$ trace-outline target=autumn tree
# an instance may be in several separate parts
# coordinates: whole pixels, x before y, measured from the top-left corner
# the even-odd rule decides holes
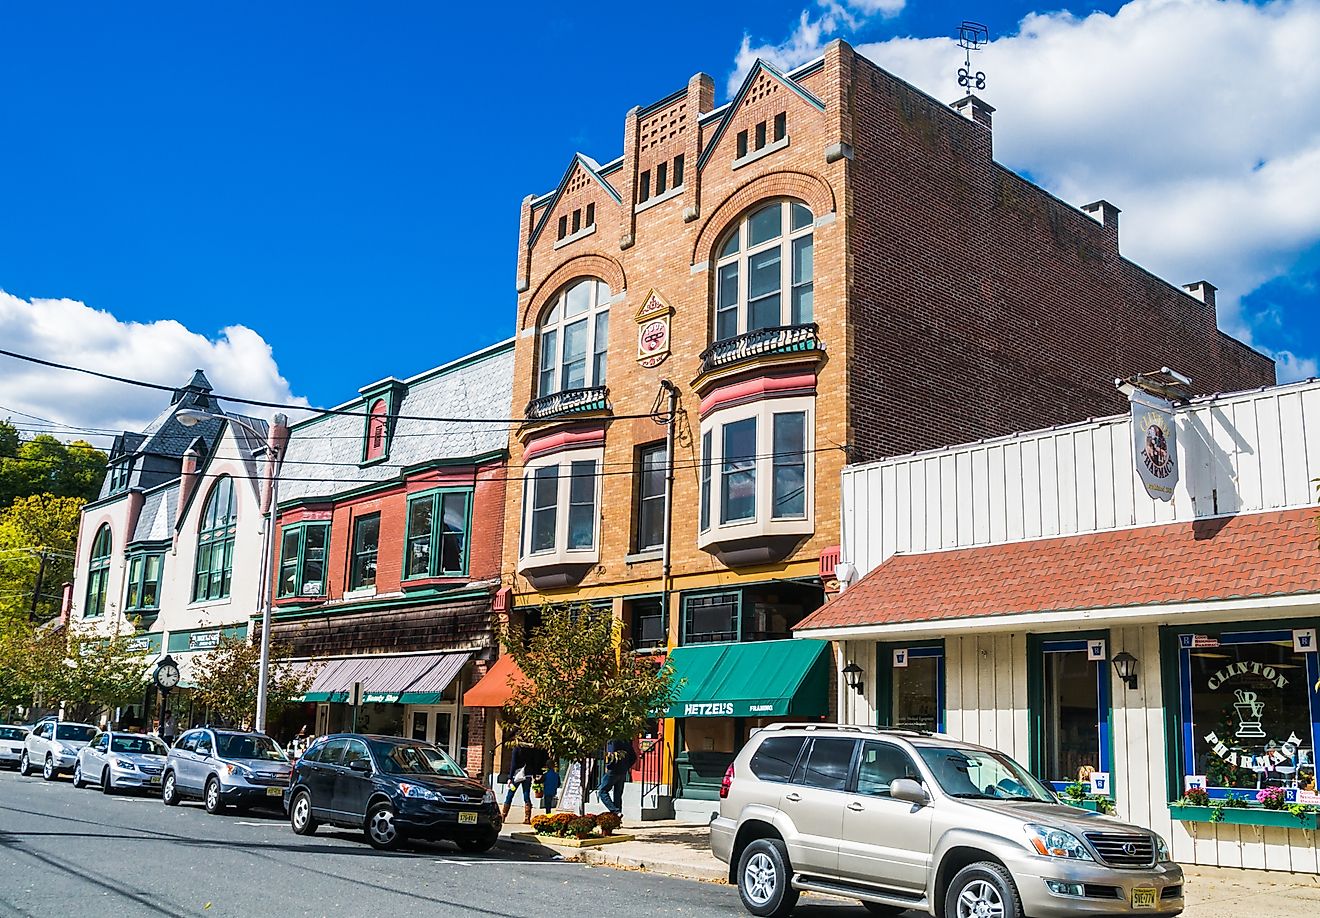
[[[49,493],[17,498],[7,509],[0,510],[0,617],[30,616],[41,622],[52,617],[59,612],[61,584],[73,579],[79,515],[84,502],[81,497],[59,497]]]
[[[539,625],[527,635],[518,626],[501,629],[501,640],[525,678],[510,681],[511,695],[504,711],[506,722],[516,734],[558,756],[580,763],[584,782],[590,762],[611,739],[639,736],[649,720],[659,716],[670,706],[676,688],[670,663],[658,667],[652,659],[632,653],[620,622],[610,614],[585,606],[547,606],[543,607]],[[587,795],[584,790],[580,812],[584,812]]]
[[[14,722],[16,708],[31,709],[37,701],[43,688],[48,686],[53,668],[62,664],[64,657],[64,636],[49,629],[38,629],[25,616],[5,617],[0,615],[0,722]]]
[[[260,657],[260,644],[222,634],[216,648],[204,655],[197,661],[193,679],[198,697],[219,720],[236,725],[255,721]],[[271,643],[267,697],[267,723],[275,720],[279,713],[306,693],[316,675],[316,667],[296,666],[289,661],[289,649],[283,645]]]
[[[43,494],[89,500],[97,496],[104,478],[107,459],[106,454],[85,441],[79,440],[66,444],[50,434],[41,434],[24,441],[18,438],[12,424],[0,422],[0,510],[8,507],[17,499]]]

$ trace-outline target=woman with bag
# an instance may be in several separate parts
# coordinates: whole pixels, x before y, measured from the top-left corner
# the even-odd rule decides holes
[[[534,781],[542,776],[548,759],[548,754],[537,746],[520,744],[514,745],[510,763],[510,775],[505,799],[502,809],[502,820],[507,821],[516,790],[521,786],[524,803],[524,821],[530,825],[532,814],[531,788]]]

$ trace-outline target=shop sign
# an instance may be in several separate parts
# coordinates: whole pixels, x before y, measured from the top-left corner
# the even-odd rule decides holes
[[[362,703],[389,704],[394,704],[399,703],[401,696],[399,693],[367,693],[362,696]]]
[[[126,651],[132,653],[143,653],[150,652],[150,638],[146,636],[142,636],[131,639],[125,643],[125,647]]]
[[[1104,662],[1107,658],[1107,643],[1105,639],[1092,639],[1087,641],[1087,647],[1088,661],[1095,662]]]
[[[1168,501],[1172,499],[1179,472],[1176,427],[1170,403],[1140,391],[1130,394],[1135,467],[1149,495],[1158,500]]]
[[[581,807],[583,795],[582,767],[580,763],[574,763],[568,769],[558,803],[558,809],[576,814]]]
[[[908,651],[905,647],[904,649],[895,649],[893,652],[893,668],[906,668],[908,665]]]
[[[1290,788],[1286,790],[1285,799],[1288,804],[1298,804],[1316,806],[1320,806],[1320,793],[1313,791],[1305,790],[1298,788]]]
[[[1184,777],[1184,791],[1197,789],[1204,790],[1207,786],[1207,779],[1205,775],[1189,775]]]
[[[191,651],[212,649],[217,648],[220,640],[220,633],[217,629],[216,631],[194,632],[189,635],[189,640],[188,649]]]
[[[711,717],[734,716],[734,705],[730,702],[707,702],[705,703],[685,703],[683,717]]]
[[[1294,652],[1303,653],[1313,653],[1317,652],[1316,640],[1316,628],[1308,629],[1296,629],[1292,631],[1293,645]]]
[[[1093,795],[1104,796],[1110,796],[1111,792],[1110,787],[1110,774],[1106,772],[1098,772],[1092,772],[1089,776],[1089,793]]]
[[[1216,638],[1205,635],[1196,635],[1185,634],[1179,635],[1180,647],[1184,649],[1209,648],[1216,648],[1220,646],[1220,642]]]

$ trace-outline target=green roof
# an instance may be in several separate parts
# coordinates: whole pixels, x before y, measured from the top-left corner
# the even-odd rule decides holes
[[[677,648],[669,654],[680,686],[666,716],[672,718],[697,717],[761,717],[792,716],[815,717],[827,714],[830,671],[829,643],[821,640],[790,639],[730,644],[695,645]]]

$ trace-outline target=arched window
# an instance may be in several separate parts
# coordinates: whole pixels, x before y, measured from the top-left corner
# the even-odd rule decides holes
[[[97,617],[104,614],[105,609],[112,544],[111,530],[108,524],[103,524],[98,530],[93,541],[90,555],[88,585],[83,617]]]
[[[716,266],[714,340],[719,341],[761,329],[808,324],[813,318],[813,215],[807,206],[798,201],[781,200],[758,208],[740,221],[721,247]]]
[[[237,519],[233,481],[229,476],[222,476],[213,485],[203,510],[199,529],[195,584],[193,594],[193,601],[222,599],[229,596],[232,573],[233,553]]]
[[[610,291],[605,282],[592,278],[575,281],[560,292],[545,311],[539,327],[539,358],[537,384],[537,396],[545,396],[567,390],[588,388],[605,385]]]
[[[367,430],[366,459],[371,460],[379,458],[384,455],[385,449],[387,414],[387,406],[384,399],[377,399],[370,406]]]

